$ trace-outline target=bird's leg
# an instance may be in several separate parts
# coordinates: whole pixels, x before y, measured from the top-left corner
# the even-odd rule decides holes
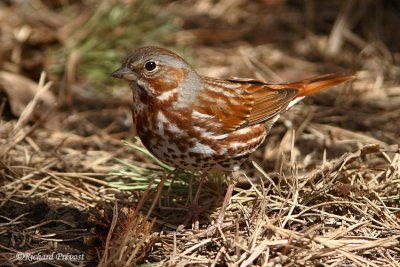
[[[206,173],[202,173],[200,179],[199,185],[195,195],[195,197],[192,202],[192,205],[190,206],[197,208],[197,210],[199,206],[198,203],[199,199],[201,190],[202,188],[203,183],[204,185],[205,179],[207,175]]]
[[[206,173],[202,173],[200,179],[199,185],[194,198],[190,206],[187,214],[184,219],[183,223],[178,226],[177,230],[179,231],[183,229],[191,220],[194,220],[194,229],[197,230],[199,229],[199,219],[198,217],[200,212],[200,208],[198,204],[201,190],[204,182],[207,175]]]
[[[217,220],[215,224],[209,227],[203,231],[198,234],[197,236],[210,236],[214,234],[218,227],[223,228],[230,225],[230,223],[226,224],[224,224],[224,218],[227,207],[229,204],[237,180],[236,178],[238,174],[237,172],[232,172],[226,175],[227,181],[227,188],[222,205],[220,213]]]
[[[229,174],[231,175],[227,175],[227,188],[222,205],[221,210],[216,223],[220,226],[223,226],[224,218],[226,210],[232,196],[233,191],[236,183],[236,179],[235,178],[234,173]]]

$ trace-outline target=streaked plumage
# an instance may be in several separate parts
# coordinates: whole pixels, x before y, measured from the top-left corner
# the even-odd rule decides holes
[[[223,80],[199,76],[184,60],[169,50],[156,47],[146,47],[135,50],[125,61],[120,69],[113,73],[114,77],[122,78],[128,80],[133,90],[133,118],[137,133],[147,149],[163,162],[185,170],[196,170],[210,172],[227,172],[237,170],[240,165],[264,140],[269,130],[280,114],[304,97],[311,94],[354,78],[350,75],[333,74],[321,76],[293,83],[267,83],[260,81],[248,79],[237,79]],[[145,66],[149,62],[155,62],[156,70],[147,71]]]

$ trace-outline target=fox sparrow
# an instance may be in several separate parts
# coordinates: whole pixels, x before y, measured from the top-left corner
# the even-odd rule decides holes
[[[353,75],[330,74],[292,83],[270,83],[249,79],[230,79],[226,80],[204,77],[200,76],[186,61],[171,51],[157,47],[145,47],[134,50],[123,63],[121,68],[112,73],[113,77],[128,81],[133,93],[133,120],[137,133],[145,147],[160,160],[179,169],[199,171],[206,173],[215,172],[230,173],[237,170],[250,154],[260,146],[272,126],[282,113],[304,97],[324,89],[354,79]],[[229,183],[227,193],[218,223],[222,222],[224,210],[233,190],[233,184]]]

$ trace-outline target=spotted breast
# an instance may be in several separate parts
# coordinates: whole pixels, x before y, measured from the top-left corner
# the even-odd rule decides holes
[[[155,47],[144,47],[136,50],[125,60],[121,68],[114,72],[112,76],[129,81],[133,94],[133,117],[138,135],[147,149],[163,162],[185,170],[220,171],[234,171],[264,140],[270,128],[283,112],[306,96],[354,78],[352,75],[334,74],[325,75],[293,83],[269,83],[248,79],[237,79],[223,80],[199,76],[189,64],[176,54],[166,49]]]

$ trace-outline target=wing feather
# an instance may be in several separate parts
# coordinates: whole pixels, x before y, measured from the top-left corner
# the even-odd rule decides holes
[[[204,87],[194,107],[193,125],[202,127],[216,134],[226,133],[232,131],[248,126],[261,123],[273,118],[288,108],[290,102],[298,97],[303,97],[330,87],[340,83],[354,79],[355,77],[351,75],[341,74],[329,74],[293,83],[265,83],[261,81],[250,79],[238,79],[220,80],[203,77]]]
[[[251,125],[260,123],[273,117],[285,109],[290,101],[296,96],[297,90],[291,88],[286,90],[280,89],[279,90],[268,88],[265,83],[254,80],[247,81],[243,80],[238,81],[234,80],[217,80],[204,78],[205,83],[205,87],[194,109],[196,113],[201,115],[194,118],[193,124],[197,126],[205,127],[215,132],[224,133],[236,130]]]

